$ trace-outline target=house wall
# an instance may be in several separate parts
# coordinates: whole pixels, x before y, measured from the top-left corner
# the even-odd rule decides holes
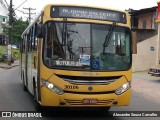
[[[2,3],[1,1],[0,4],[0,9],[1,7],[0,12],[0,33],[1,35],[3,31],[2,27],[2,24],[6,24],[7,22],[8,14],[8,10]]]
[[[158,29],[158,24],[155,22],[157,11],[156,9],[149,8],[149,9],[137,11],[138,19],[138,25],[136,30],[137,36],[137,54],[133,54],[132,64],[133,72],[138,71],[150,70],[149,69],[149,68],[154,67],[158,65],[159,65],[160,56],[159,53],[160,50],[159,45],[160,47],[159,38],[159,32],[160,26]]]
[[[158,35],[158,29],[154,30],[142,30],[138,29],[137,32],[137,43],[141,42],[157,35]]]
[[[137,54],[133,54],[132,64],[133,72],[138,71],[150,70],[148,69],[151,67],[153,67],[158,65],[159,64],[158,62],[158,58],[159,44],[158,35],[152,37],[148,39],[147,39],[144,41],[138,43],[137,46]]]
[[[152,11],[149,11],[140,13],[138,16],[138,29],[136,30],[137,32],[137,42],[140,42],[154,36],[158,34],[158,25],[155,21],[157,12],[156,10]],[[144,24],[143,26],[144,20],[146,23],[146,28],[144,28]]]
[[[138,28],[139,29],[144,29],[143,26],[143,21],[146,20],[146,29],[152,29],[152,19],[153,13],[152,12],[148,12],[148,13],[141,14],[137,17],[139,17]]]

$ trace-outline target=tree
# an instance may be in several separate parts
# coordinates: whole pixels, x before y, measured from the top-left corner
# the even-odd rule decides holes
[[[14,19],[12,27],[12,38],[11,43],[19,44],[17,43],[19,43],[21,39],[21,35],[25,29],[26,29],[28,25],[28,21],[24,21],[21,19],[17,19],[19,20]],[[3,26],[3,32],[8,35],[8,27],[10,26],[4,25]]]

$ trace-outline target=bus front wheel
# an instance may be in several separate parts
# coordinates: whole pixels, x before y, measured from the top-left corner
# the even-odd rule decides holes
[[[100,109],[102,112],[108,112],[109,111],[111,107],[107,106],[109,107],[104,107]]]
[[[38,111],[43,111],[43,108],[36,99],[35,97],[34,99],[34,106],[37,112]]]
[[[37,95],[36,90],[35,81],[33,79],[34,82],[33,83],[34,95],[33,94],[34,98],[34,106],[37,111],[43,111],[43,108],[37,100]]]

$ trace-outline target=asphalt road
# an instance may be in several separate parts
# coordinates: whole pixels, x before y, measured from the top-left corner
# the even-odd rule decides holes
[[[19,67],[15,67],[11,69],[1,69],[0,67],[0,111],[35,111],[33,103],[33,99],[31,95],[27,92],[24,92],[22,88],[22,81],[20,80]],[[159,118],[151,117],[112,117],[107,117],[108,115],[112,115],[112,112],[101,113],[96,111],[84,111],[74,110],[70,110],[68,111],[64,111],[56,112],[54,113],[54,117],[31,118],[25,118],[22,119],[36,120],[82,120],[80,119],[92,120],[133,120],[137,119],[142,120],[151,120],[155,119],[156,120],[160,119],[160,116]],[[121,107],[113,107],[109,110],[112,111],[122,111],[160,111],[160,103],[155,102],[155,100],[148,97],[145,97],[141,95],[142,94],[136,92],[132,92],[131,100],[131,104],[129,106]],[[0,118],[0,120],[15,120],[19,119],[21,120],[22,118]]]

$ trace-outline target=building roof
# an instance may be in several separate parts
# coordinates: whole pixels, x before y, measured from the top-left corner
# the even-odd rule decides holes
[[[134,15],[143,14],[143,13],[156,11],[158,8],[158,6],[153,6],[155,7],[148,8],[144,8],[139,10],[135,10],[131,9],[127,10],[130,14]]]

